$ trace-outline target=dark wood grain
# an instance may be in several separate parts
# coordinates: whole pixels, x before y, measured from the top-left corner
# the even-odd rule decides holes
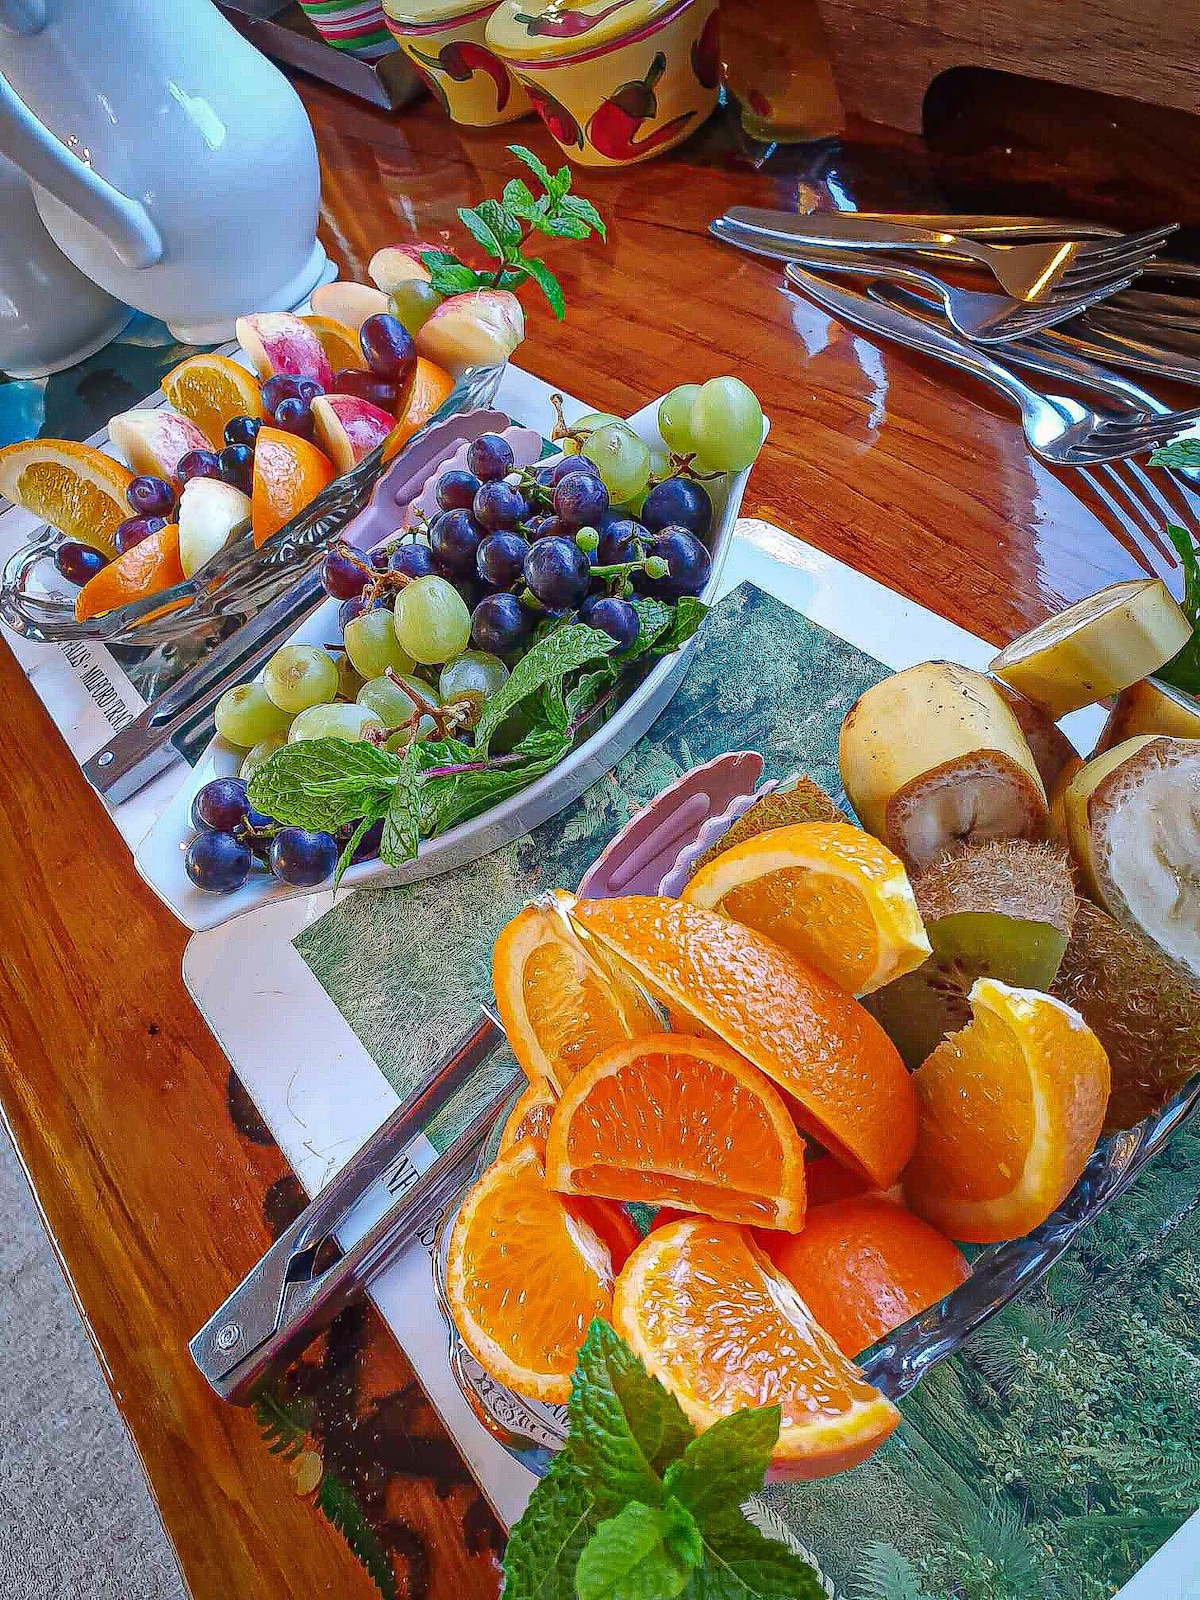
[[[852,196],[862,207],[980,205],[997,195],[1009,209],[1076,210],[1150,222],[1189,202],[1195,138],[1158,141],[1144,119],[1106,133],[1102,114],[1084,122],[1090,140],[1064,147],[1066,125],[1040,92],[1011,100],[998,84],[944,101],[927,143],[857,125],[845,144],[752,165],[729,118],[662,161],[578,179],[611,220],[609,244],[551,246],[571,310],[562,326],[532,297],[521,365],[603,409],[628,413],[677,382],[734,371],[756,388],[775,426],[744,507],[997,643],[1071,599],[1140,570],[1139,553],[1114,537],[1095,500],[1029,458],[1010,412],[977,387],[900,351],[878,349],[781,290],[778,272],[710,240],[705,224],[731,202],[817,205]],[[215,1401],[189,1363],[186,1340],[253,1262],[302,1198],[181,986],[183,933],[149,891],[7,651],[0,651],[0,720],[6,757],[0,811],[0,1099],[83,1314],[139,1450],[195,1600],[265,1600],[374,1592],[346,1549],[260,1444],[250,1417]],[[468,1600],[496,1594],[495,1526],[407,1367],[372,1313],[355,1313],[295,1379],[315,1404],[314,1434],[328,1462],[349,1478],[390,1542],[403,1595]],[[553,161],[558,153],[536,121],[492,135],[455,130],[428,101],[391,117],[302,84],[324,162],[324,241],[346,273],[359,274],[380,244],[456,231],[455,208],[497,191],[510,169],[504,141],[517,137]],[[1131,167],[1128,139],[1157,154],[1153,190]]]

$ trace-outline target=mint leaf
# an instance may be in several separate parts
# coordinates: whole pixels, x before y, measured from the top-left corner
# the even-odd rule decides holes
[[[390,798],[380,845],[380,858],[386,865],[397,866],[417,855],[420,837],[415,754],[419,742],[413,739],[400,762],[396,783]]]
[[[1193,468],[1200,467],[1200,438],[1190,437],[1176,440],[1158,448],[1149,456],[1149,465],[1166,468]]]
[[[505,185],[502,196],[503,206],[514,215],[522,215],[522,208],[532,208],[537,205],[529,186],[521,179],[512,179]]]
[[[580,219],[564,214],[555,214],[548,219],[547,232],[555,237],[581,239],[589,237],[590,231],[586,223]]]
[[[606,1321],[594,1318],[580,1353],[568,1406],[574,1448],[581,1466],[590,1473],[599,1511],[615,1511],[632,1498],[657,1507],[665,1497],[656,1474],[683,1454],[695,1433],[680,1407]]]
[[[547,192],[552,194],[554,190],[554,180],[546,166],[536,154],[524,146],[514,144],[507,147],[509,151],[531,171]]]
[[[505,254],[503,245],[490,223],[480,213],[480,209],[459,207],[457,213],[460,220],[483,250],[497,260],[503,260]]]
[[[598,1520],[584,1474],[578,1469],[569,1445],[555,1459],[546,1477],[536,1486],[525,1511],[511,1531],[503,1561],[505,1600],[576,1600],[576,1572],[581,1553],[597,1527]]]
[[[1193,635],[1177,655],[1156,673],[1155,677],[1190,694],[1200,695],[1200,563],[1195,544],[1185,529],[1169,524],[1166,531],[1179,556],[1184,574],[1184,594],[1181,605],[1193,625]],[[1200,441],[1180,441],[1199,445]],[[1200,465],[1200,455],[1196,464]]]
[[[575,1579],[579,1600],[672,1600],[686,1587],[688,1570],[703,1557],[703,1546],[687,1512],[675,1503],[674,1512],[654,1510],[636,1501],[626,1506],[617,1516],[601,1523],[580,1556]],[[686,1519],[695,1538],[686,1544],[691,1559],[682,1559],[674,1547],[684,1539],[679,1518]],[[671,1543],[664,1537],[670,1527]]]
[[[684,1594],[686,1600],[827,1600],[825,1591],[814,1569],[780,1542],[765,1537],[743,1519],[739,1530],[722,1539],[718,1548],[705,1539],[705,1563],[693,1572]]]
[[[530,275],[543,291],[554,312],[557,319],[562,320],[565,313],[565,300],[563,291],[558,279],[539,257],[523,257],[524,264]]]
[[[633,607],[639,620],[639,634],[628,653],[630,657],[640,654],[663,637],[674,624],[676,617],[676,607],[651,598],[632,597],[629,602]]]
[[[607,237],[606,226],[600,213],[592,202],[581,196],[565,193],[561,198],[560,210],[562,214],[578,219],[603,240]]]
[[[761,1489],[780,1430],[780,1409],[777,1405],[758,1409],[743,1409],[719,1420],[688,1445],[683,1455],[667,1467],[664,1476],[665,1488],[688,1508],[707,1536],[728,1529],[731,1517],[739,1527],[745,1524],[739,1507]]]
[[[550,201],[555,204],[561,201],[570,189],[572,182],[572,173],[569,165],[564,164],[550,180],[547,186],[547,191]]]
[[[339,887],[344,873],[353,862],[354,854],[365,834],[387,811],[387,803],[381,800],[369,807],[359,822],[339,857],[332,884],[332,888],[335,894]]]
[[[430,837],[474,816],[506,799],[551,769],[569,749],[570,743],[564,733],[552,728],[534,728],[504,758],[506,765],[487,765],[482,770],[468,771],[447,776],[425,776],[421,783],[421,810],[424,835]],[[479,763],[479,750],[467,750],[464,765]],[[423,765],[429,758],[423,754]]]
[[[517,250],[522,242],[522,230],[519,223],[505,208],[501,203],[493,199],[488,199],[481,202],[475,209],[478,216],[483,219],[507,251]]]
[[[423,265],[431,271],[436,267],[448,267],[460,265],[457,256],[451,252],[439,250],[422,251],[420,259]]]
[[[492,277],[487,274],[482,274],[467,266],[455,263],[449,266],[436,266],[431,269],[431,285],[439,293],[446,297],[484,287],[491,287]]]
[[[280,822],[310,830],[330,832],[365,815],[380,799],[386,804],[399,776],[401,764],[397,757],[366,742],[324,738],[287,744],[254,770],[246,792],[252,806]]]
[[[668,631],[657,639],[653,648],[653,655],[660,656],[674,652],[696,633],[708,612],[709,607],[695,597],[683,596],[676,602],[672,624]]]
[[[538,640],[515,666],[507,682],[486,702],[475,732],[475,747],[478,752],[484,752],[493,733],[518,704],[548,685],[560,684],[567,674],[612,652],[617,644],[608,635],[582,624],[568,624],[558,627]]]

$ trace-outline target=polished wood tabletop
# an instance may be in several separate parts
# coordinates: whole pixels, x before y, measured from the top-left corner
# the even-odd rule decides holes
[[[7,650],[0,651],[0,711],[5,759],[0,814],[0,1103],[114,1395],[127,1421],[196,1600],[373,1595],[371,1579],[309,1495],[313,1455],[353,1493],[368,1538],[409,1600],[472,1600],[497,1593],[502,1533],[399,1351],[369,1308],[348,1313],[290,1380],[286,1395],[306,1437],[299,1462],[268,1454],[252,1414],[217,1402],[191,1364],[186,1342],[305,1200],[184,990],[179,973],[186,935],[140,879],[115,831]],[[1094,485],[1031,460],[1010,409],[975,383],[850,331],[781,289],[778,269],[735,253],[706,236],[706,223],[731,203],[1076,213],[1132,226],[1192,216],[1200,122],[967,74],[934,89],[924,140],[855,125],[840,144],[781,151],[758,165],[726,111],[683,148],[640,167],[576,178],[609,219],[609,243],[553,244],[546,251],[566,288],[569,316],[561,325],[531,296],[521,365],[601,409],[628,414],[676,383],[735,372],[757,391],[774,427],[747,493],[745,513],[762,516],[991,641],[1001,642],[1069,600],[1163,562],[1145,543],[1121,536]],[[454,208],[497,192],[512,169],[504,144],[518,138],[551,162],[558,152],[536,121],[482,134],[453,128],[429,99],[389,116],[310,83],[298,84],[316,129],[324,176],[322,238],[345,276],[361,276],[375,248],[416,237],[460,238]]]

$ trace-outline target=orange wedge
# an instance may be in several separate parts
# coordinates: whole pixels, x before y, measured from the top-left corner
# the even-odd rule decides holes
[[[76,619],[82,621],[160,592],[185,580],[179,554],[179,530],[177,524],[169,524],[157,533],[141,541],[95,575],[78,593],[75,603]]]
[[[347,368],[365,369],[367,364],[363,355],[357,332],[348,325],[332,317],[315,313],[301,315],[300,320],[309,326],[317,336],[334,372]]]
[[[904,1177],[905,1196],[912,1209],[954,1239],[984,1243],[1019,1237],[1042,1223],[1067,1195],[1091,1156],[1102,1126],[1110,1090],[1110,1066],[1103,1047],[1079,1014],[1058,999],[982,977],[968,994],[973,1019],[967,1027],[943,1040],[913,1076],[919,1107],[919,1131],[915,1152]]]
[[[458,1331],[471,1352],[492,1376],[528,1398],[552,1402],[566,1401],[578,1352],[593,1316],[609,1317],[614,1270],[609,1251],[595,1231],[545,1185],[541,1160],[534,1144],[525,1141],[495,1163],[467,1194],[452,1232],[446,1268],[446,1294]]]
[[[229,421],[238,416],[262,417],[260,384],[255,374],[228,357],[212,353],[202,353],[188,358],[173,369],[162,381],[162,389],[172,407],[197,425],[215,450],[220,450],[225,446],[224,429]]]
[[[255,442],[252,493],[251,525],[255,547],[260,546],[309,504],[333,479],[336,471],[328,458],[311,442],[281,430],[265,427],[260,430]]]
[[[504,1125],[498,1153],[504,1156],[521,1140],[532,1140],[544,1157],[552,1112],[557,1101],[557,1095],[547,1079],[539,1077],[529,1082],[518,1098]]]
[[[769,936],[856,995],[869,993],[921,965],[932,951],[904,865],[892,851],[864,830],[838,822],[808,822],[772,829],[731,848],[703,868],[684,888],[682,898],[690,904],[713,910]]]
[[[133,514],[126,499],[126,489],[134,475],[124,465],[94,447],[70,441],[38,439],[12,444],[0,449],[0,493],[63,533],[111,556],[116,556],[115,531],[118,525]]]
[[[613,1047],[594,1058],[569,1081],[551,1119],[546,1158],[547,1183],[560,1192],[680,1208],[727,1221],[794,1230],[802,1226],[805,1203],[804,1146],[782,1096],[763,1073],[726,1045],[680,1034],[653,1034]]]
[[[898,1203],[880,1196],[862,1196],[813,1208],[801,1233],[759,1235],[757,1240],[798,1293],[818,1322],[847,1356],[855,1357],[889,1332],[943,1298],[971,1275],[968,1262],[949,1239]]]
[[[711,911],[654,896],[571,902],[571,919],[636,971],[652,996],[693,1017],[768,1075],[791,1098],[791,1110],[802,1129],[879,1188],[889,1188],[907,1164],[916,1136],[916,1102],[909,1076],[895,1047],[877,1023],[844,989],[764,935]]]
[[[901,1418],[895,1406],[865,1380],[814,1318],[796,1291],[743,1229],[724,1223],[693,1219],[654,1229],[634,1253],[619,1276],[613,1296],[613,1324],[650,1370],[672,1392],[691,1422],[701,1430],[737,1410],[778,1404],[782,1411],[781,1433],[771,1465],[775,1478],[818,1478],[842,1471],[866,1459],[892,1433]]]
[[[389,461],[433,415],[453,391],[454,378],[442,368],[423,357],[418,357],[412,388],[404,412],[385,442],[383,460]]]
[[[545,1078],[557,1093],[582,1066],[611,1045],[662,1029],[661,1021],[633,982],[610,963],[601,948],[587,948],[560,911],[542,903],[529,906],[501,930],[493,952],[493,985],[497,1009],[512,1051],[529,1079]],[[571,898],[556,895],[556,904]]]

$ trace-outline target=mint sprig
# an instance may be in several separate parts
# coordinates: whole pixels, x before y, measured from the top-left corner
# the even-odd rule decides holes
[[[514,144],[507,149],[529,169],[543,191],[537,196],[524,179],[516,178],[506,183],[501,200],[486,199],[473,208],[458,208],[458,217],[480,249],[498,264],[490,271],[478,271],[460,262],[454,254],[444,251],[423,252],[421,259],[430,273],[432,288],[445,296],[481,289],[514,289],[531,279],[543,291],[558,320],[564,316],[565,302],[561,284],[542,258],[528,253],[528,245],[535,234],[557,238],[584,239],[594,234],[606,240],[606,225],[593,203],[570,192],[572,173],[565,165],[554,175],[530,149]]]
[[[1166,531],[1179,556],[1184,576],[1184,595],[1179,603],[1193,626],[1193,634],[1176,656],[1154,674],[1156,678],[1192,695],[1200,696],[1200,557],[1193,539],[1185,529],[1176,525],[1168,525]],[[1200,465],[1200,440],[1187,440],[1178,443],[1197,445],[1197,454],[1193,464]],[[1152,464],[1157,462],[1163,451],[1158,451],[1151,458]]]
[[[698,1437],[677,1403],[606,1321],[595,1319],[590,1326],[572,1382],[569,1438],[513,1529],[504,1560],[506,1600],[752,1600],[823,1600],[824,1591],[814,1571],[783,1545],[762,1535],[746,1520],[740,1505],[761,1489],[780,1427],[779,1407],[737,1412]]]

